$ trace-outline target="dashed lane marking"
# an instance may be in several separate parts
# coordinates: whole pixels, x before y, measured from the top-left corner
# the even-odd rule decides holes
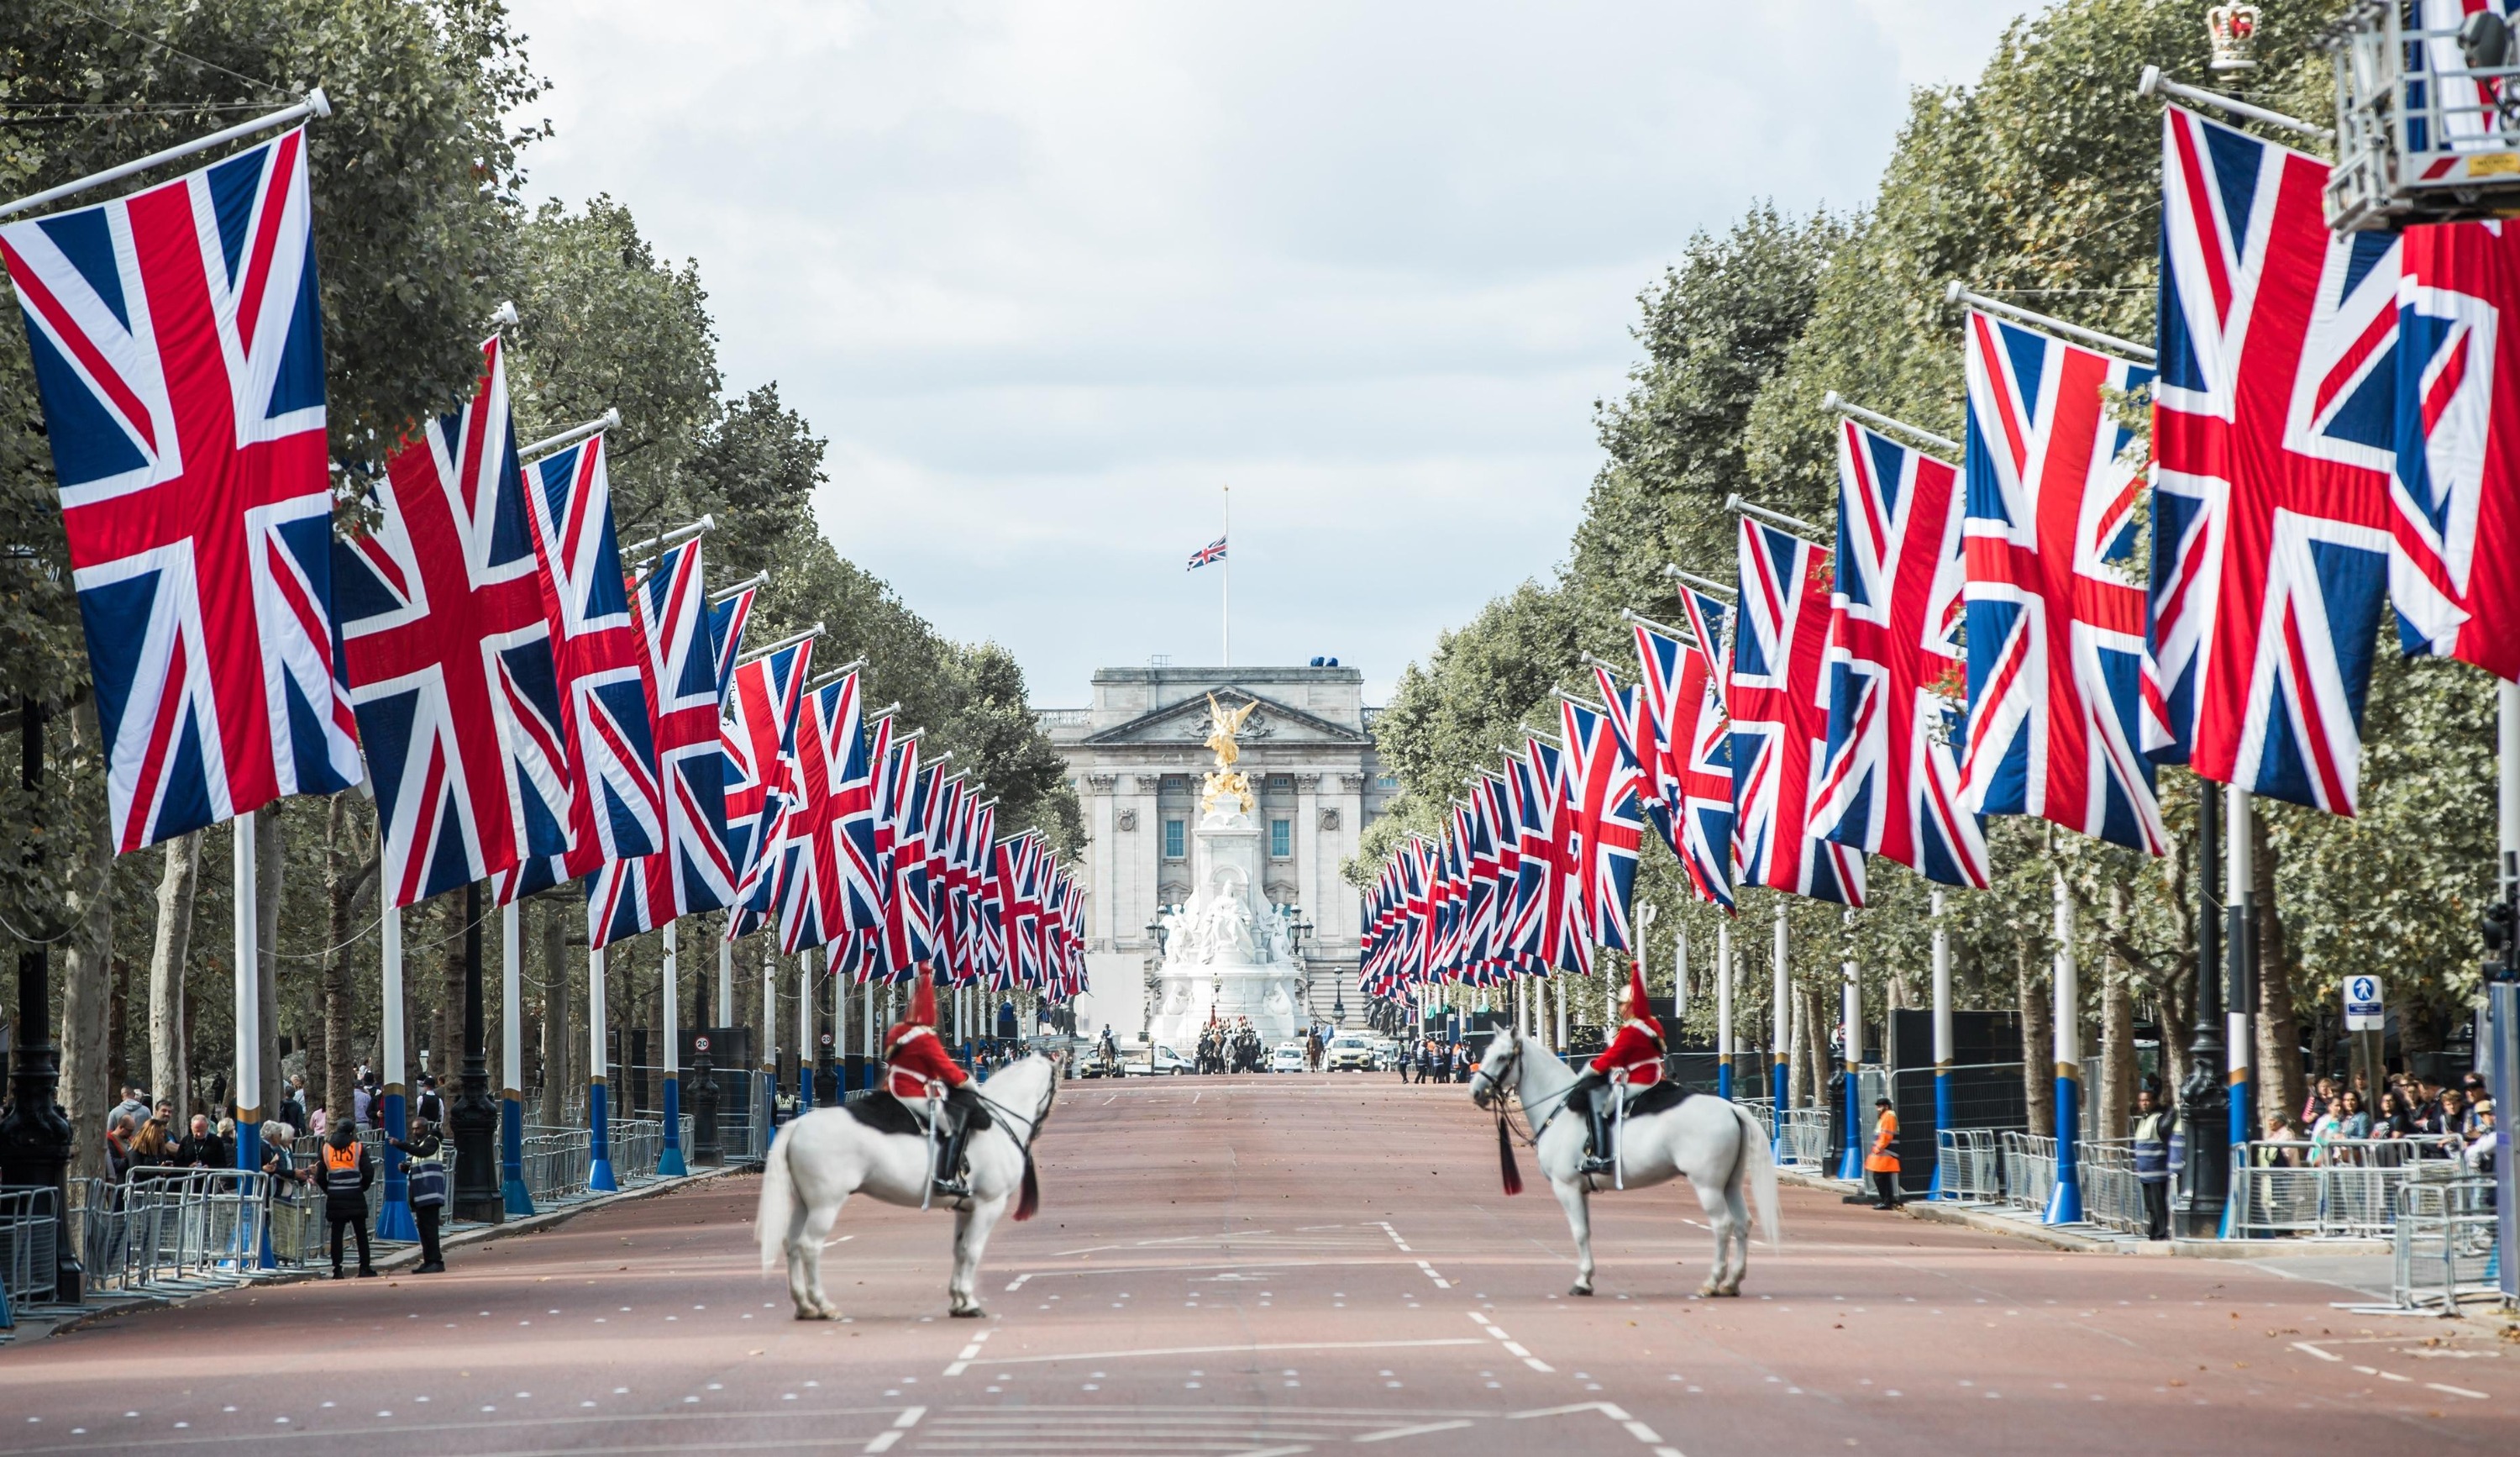
[[[984,1330],[974,1335],[972,1339],[958,1354],[954,1362],[945,1369],[943,1375],[947,1377],[961,1376],[978,1355],[982,1345],[994,1332]]]
[[[1509,1353],[1521,1359],[1528,1367],[1538,1372],[1553,1374],[1554,1368],[1535,1356],[1525,1347],[1510,1339],[1508,1334],[1482,1313],[1474,1310],[1466,1313],[1504,1345]]]
[[[1442,1277],[1428,1261],[1421,1259],[1417,1262],[1419,1268],[1440,1288],[1447,1289],[1451,1288],[1451,1282]]]
[[[2428,1389],[2471,1399],[2486,1400],[2492,1399],[2485,1393],[2438,1383],[2424,1383]]]
[[[2343,1356],[2324,1350],[2315,1343],[2307,1341],[2290,1343],[2293,1347],[2307,1352],[2320,1359],[2331,1362],[2343,1362]]]
[[[1651,1447],[1655,1457],[1683,1457],[1678,1449],[1664,1444],[1658,1433],[1614,1403],[1603,1401],[1508,1413],[1509,1421],[1596,1412],[1620,1425],[1642,1444]]]
[[[1049,1353],[1038,1355],[993,1357],[992,1365],[1031,1364],[1200,1354],[1288,1350],[1345,1350],[1439,1347],[1482,1344],[1472,1337],[1412,1340],[1310,1343],[1265,1343]]]
[[[870,1454],[878,1454],[889,1450],[911,1429],[917,1426],[927,1410],[924,1406],[914,1406],[904,1410],[889,1429],[869,1441],[864,1450]]]
[[[1395,1246],[1404,1252],[1413,1252],[1411,1248],[1388,1221],[1372,1221],[1372,1223],[1378,1225],[1390,1238]]]
[[[1033,1277],[1034,1272],[1028,1272],[1018,1276],[1005,1288],[1008,1293],[1012,1293],[1020,1289],[1023,1284]]]

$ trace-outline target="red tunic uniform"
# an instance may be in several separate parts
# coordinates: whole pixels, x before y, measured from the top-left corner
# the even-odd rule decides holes
[[[1664,1046],[1658,1027],[1632,1017],[1623,1023],[1607,1048],[1590,1064],[1591,1070],[1605,1076],[1624,1070],[1630,1087],[1643,1087],[1658,1081],[1662,1074]]]
[[[968,1082],[969,1076],[953,1061],[931,1027],[914,1023],[900,1024],[885,1038],[888,1088],[896,1097],[922,1102],[926,1096],[930,1079],[948,1088]]]

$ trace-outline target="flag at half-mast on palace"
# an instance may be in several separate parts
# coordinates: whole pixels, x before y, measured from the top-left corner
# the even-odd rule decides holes
[[[1760,886],[1854,906],[1864,903],[1864,870],[1861,850],[1821,838],[1812,829],[1816,782],[1826,742],[1828,715],[1822,674],[1829,629],[1828,551],[1744,515],[1740,522],[1738,597],[1725,698],[1730,710],[1735,818],[1733,859],[1739,885]]]
[[[1967,398],[1965,560],[1969,715],[1961,764],[1963,801],[1980,813],[2031,815],[2147,854],[2163,854],[2167,841],[2155,793],[2153,764],[2141,751],[2142,704],[2148,688],[2158,697],[2145,637],[2144,589],[2135,580],[2137,520],[2143,472],[2127,452],[2133,435],[2111,405],[2151,386],[2154,371],[1973,309],[1964,324]]]
[[[2505,220],[2409,228],[2404,235],[2398,312],[2400,334],[2390,584],[2403,649],[2409,655],[2454,658],[2486,668],[2506,680],[2520,680],[2520,230]]]
[[[644,680],[648,645],[631,609],[609,499],[606,436],[600,433],[525,466],[524,473],[547,614],[552,621],[562,716],[572,773],[571,847],[562,858],[528,860],[499,885],[502,902],[589,873],[604,863],[652,853],[663,843],[663,803]]]
[[[294,129],[214,164],[125,198],[0,227],[0,244],[26,331],[56,476],[103,732],[112,846],[125,853],[259,807],[286,793],[336,794],[362,778],[353,709],[336,676],[325,378],[304,132]]]
[[[525,857],[562,855],[568,847],[570,797],[558,683],[511,418],[501,339],[482,345],[483,375],[462,411],[432,418],[394,455],[371,494],[381,519],[374,533],[335,545],[334,600],[345,671],[375,789],[387,902],[400,907],[512,870]]]
[[[702,539],[696,538],[668,548],[632,589],[631,602],[646,648],[643,675],[662,791],[662,847],[647,855],[604,863],[587,879],[590,946],[657,929],[693,912],[724,908],[734,900],[735,872],[728,841],[717,657],[702,569]]]
[[[727,760],[726,790],[730,857],[737,867],[737,913],[728,919],[727,935],[730,940],[759,930],[771,911],[779,845],[778,832],[796,789],[790,778],[795,737],[815,640],[809,636],[734,668],[726,717],[721,726],[721,747]]]
[[[1848,419],[1837,426],[1840,483],[1832,616],[1825,667],[1828,696],[1827,743],[1814,798],[1815,833],[1909,866],[1938,884],[1984,888],[1991,877],[1981,822],[1961,801],[1958,748],[1964,729],[1962,503],[1958,468]]]
[[[2174,106],[2165,110],[2154,495],[2148,638],[2165,694],[2158,721],[2145,722],[2145,749],[2158,761],[2188,762],[2201,777],[2347,815],[2357,808],[2362,722],[2392,542],[2390,491],[2396,461],[2398,239],[2382,233],[2329,234],[2321,210],[2329,164]]]

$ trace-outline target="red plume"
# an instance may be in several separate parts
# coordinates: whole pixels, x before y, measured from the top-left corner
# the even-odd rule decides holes
[[[1642,972],[1643,954],[1641,948],[1631,957],[1631,979],[1630,985],[1631,1005],[1630,1016],[1657,1031],[1661,1030],[1658,1021],[1651,1012]]]
[[[909,1020],[917,1024],[932,1026],[938,1022],[938,1012],[931,973],[922,965],[916,980],[910,1004]]]

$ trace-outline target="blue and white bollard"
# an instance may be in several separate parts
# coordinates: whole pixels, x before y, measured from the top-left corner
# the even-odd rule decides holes
[[[2076,1145],[2080,1129],[2079,1103],[2080,1037],[2074,907],[2071,896],[2060,870],[2053,880],[2055,959],[2053,973],[2055,1091],[2054,1095],[2055,1177],[2043,1222],[2049,1224],[2078,1224],[2083,1218]]]

